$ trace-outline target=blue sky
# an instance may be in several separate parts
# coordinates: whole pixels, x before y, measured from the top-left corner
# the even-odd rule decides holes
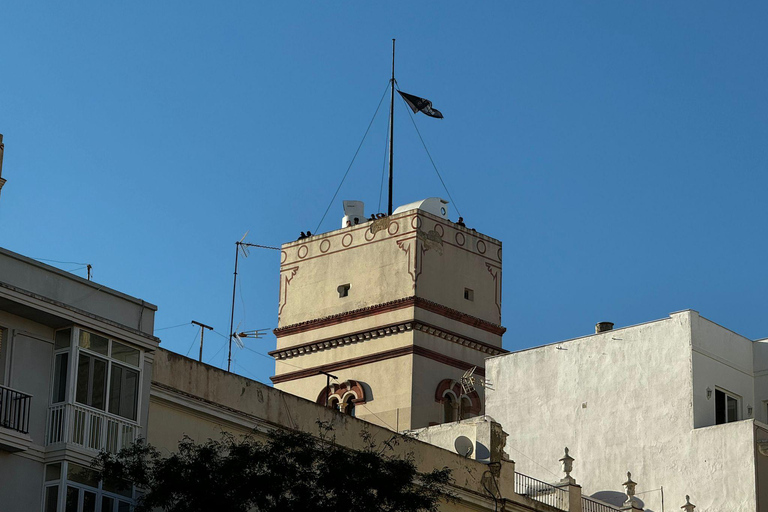
[[[94,265],[94,280],[159,305],[156,327],[163,328],[198,320],[228,332],[234,244],[248,229],[250,242],[277,246],[318,225],[388,83],[392,37],[397,38],[397,79],[402,90],[431,99],[446,119],[415,118],[431,153],[468,225],[503,241],[505,249],[503,315],[506,348],[513,350],[588,334],[597,321],[612,320],[619,327],[664,317],[686,307],[753,339],[768,336],[766,204],[768,149],[768,5],[764,2],[608,2],[230,2],[4,2],[0,18],[0,130],[5,136],[4,188],[0,202],[0,246],[32,257]],[[246,330],[276,326],[278,253],[256,249],[241,265],[235,324]],[[396,204],[445,194],[401,104],[396,109]],[[321,231],[338,228],[343,198],[364,200],[370,213],[379,202],[387,119],[384,105]],[[235,351],[236,372],[268,383],[274,365],[265,354],[276,345],[273,335]],[[196,355],[197,327],[187,325],[157,331],[167,349]],[[206,332],[205,361],[222,366],[225,339]],[[63,269],[78,269],[82,264],[55,264]]]

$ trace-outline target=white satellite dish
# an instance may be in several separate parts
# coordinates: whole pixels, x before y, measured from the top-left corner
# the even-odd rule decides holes
[[[473,452],[474,448],[474,444],[470,439],[465,436],[460,436],[455,439],[454,446],[457,453],[465,458],[470,456]]]

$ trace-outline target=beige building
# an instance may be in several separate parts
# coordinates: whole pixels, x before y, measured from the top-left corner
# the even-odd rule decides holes
[[[146,433],[153,354],[159,342],[153,335],[155,306],[146,302],[6,250],[0,248],[0,509],[4,512],[30,511],[117,512],[127,511],[134,502],[133,488],[110,488],[95,480],[87,467],[100,450],[116,451]]]
[[[390,430],[240,376],[223,371],[171,352],[160,349],[156,353],[149,411],[148,441],[166,452],[174,451],[184,434],[196,440],[218,439],[222,431],[238,434],[254,432],[257,438],[274,429],[293,429],[316,433],[318,419],[333,424],[337,442],[351,448],[363,448],[361,433],[366,429],[376,441],[383,442],[395,436],[401,440],[393,446],[398,455],[412,454],[420,472],[446,467],[451,468],[454,481],[449,490],[459,500],[455,503],[442,503],[440,510],[448,512],[468,511],[551,512],[570,510],[576,512],[596,510],[582,507],[580,488],[575,486],[552,487],[515,473],[515,463],[507,460],[503,451],[504,437],[498,424],[478,419],[470,420],[463,434],[477,442],[471,445],[480,447],[485,460],[448,450],[394,433]]]
[[[577,461],[574,475],[590,494],[616,504],[625,497],[616,492],[615,475],[629,470],[638,483],[637,492],[647,510],[657,511],[678,509],[673,505],[688,493],[700,511],[768,512],[768,340],[752,341],[705,318],[688,309],[654,322],[613,330],[608,323],[598,324],[597,334],[490,358],[485,366],[494,388],[487,391],[487,411],[510,433],[507,450],[518,463],[519,470],[542,479],[551,478],[540,463],[558,456],[566,444]]]
[[[282,245],[277,337],[276,374],[272,379],[276,388],[321,404],[327,403],[365,420],[400,431],[481,415],[484,411],[483,388],[465,393],[459,383],[463,374],[475,366],[478,377],[484,375],[484,358],[506,352],[501,347],[501,310],[502,248],[499,241],[448,220],[447,202],[434,197],[398,208],[391,216],[366,221],[360,203],[345,202],[348,209],[343,228]],[[329,389],[329,374],[334,375]]]

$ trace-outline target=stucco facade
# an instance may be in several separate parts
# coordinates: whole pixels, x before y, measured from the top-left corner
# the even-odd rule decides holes
[[[459,499],[454,503],[443,503],[439,510],[448,512],[505,510],[512,512],[538,511],[555,512],[553,507],[515,492],[515,466],[513,461],[503,460],[503,440],[498,434],[493,440],[486,429],[475,428],[477,440],[488,448],[484,459],[465,458],[452,451],[407,437],[293,395],[237,375],[228,373],[177,354],[160,349],[156,353],[150,403],[150,420],[148,428],[148,442],[166,452],[176,451],[179,440],[185,435],[199,441],[219,437],[222,431],[238,434],[250,433],[258,438],[273,429],[294,429],[312,433],[317,432],[317,421],[331,422],[337,443],[350,448],[363,448],[362,432],[366,430],[379,442],[389,440],[394,434],[400,441],[392,444],[397,455],[412,454],[420,472],[446,467],[451,468],[454,481],[449,490]],[[499,468],[495,481],[498,486],[495,499],[485,488],[494,488],[490,478],[490,462],[496,462]]]
[[[90,480],[86,468],[100,449],[115,451],[146,433],[153,354],[159,340],[152,335],[156,306],[0,248],[0,483],[0,509],[11,511],[63,511],[67,500],[74,505],[99,502],[103,512],[123,510],[133,502],[133,489],[110,489]]]
[[[482,377],[485,357],[502,353],[501,337],[505,330],[501,325],[501,242],[421,209],[408,209],[395,214],[282,245],[276,350],[271,353],[276,359],[274,387],[316,402],[339,400],[342,410],[348,398],[354,401],[355,416],[398,431],[427,426],[446,421],[445,396],[457,404],[457,417],[482,414],[484,400],[482,387],[468,395],[451,384],[438,393],[443,381],[455,383],[473,366]],[[325,372],[337,377],[328,391]]]
[[[749,340],[689,310],[671,314],[669,318],[491,358],[485,364],[494,389],[487,391],[486,410],[510,433],[507,449],[521,471],[547,480],[553,477],[536,462],[553,460],[566,444],[577,461],[574,475],[587,493],[613,503],[622,498],[615,491],[616,475],[629,470],[638,484],[637,492],[647,510],[662,511],[662,494],[668,507],[688,494],[699,510],[768,511],[766,457],[758,452],[757,441],[768,434],[766,371],[765,343]],[[721,396],[733,396],[732,421],[716,425],[716,400]]]

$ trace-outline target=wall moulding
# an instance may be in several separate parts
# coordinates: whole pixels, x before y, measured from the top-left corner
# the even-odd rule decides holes
[[[308,331],[338,324],[405,308],[416,307],[477,328],[496,335],[501,336],[506,332],[506,328],[434,302],[415,296],[411,296],[347,312],[277,328],[272,331],[276,337],[280,338]]]
[[[418,321],[409,321],[396,323],[325,339],[272,351],[268,354],[279,360],[335,348],[350,344],[357,343],[395,334],[411,331],[419,331],[484,353],[490,356],[499,355],[508,352],[501,348],[448,331],[427,323]]]

